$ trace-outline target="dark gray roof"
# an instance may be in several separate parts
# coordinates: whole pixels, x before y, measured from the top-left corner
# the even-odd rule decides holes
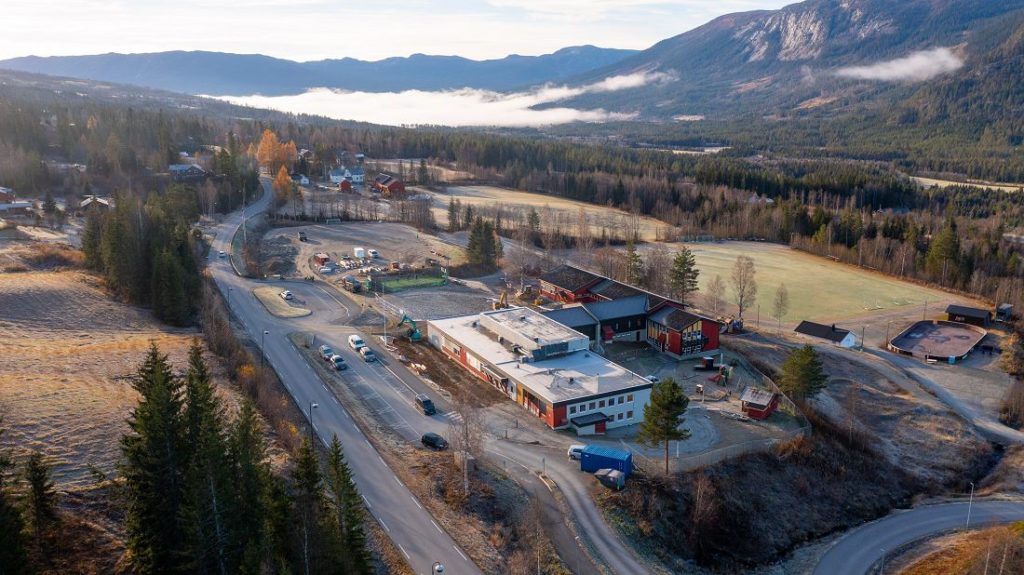
[[[676,331],[680,331],[700,320],[700,316],[695,315],[672,306],[666,306],[649,317],[650,320]]]
[[[621,318],[644,315],[647,310],[648,296],[642,293],[630,297],[608,301],[591,303],[585,304],[586,309],[599,321],[606,321],[614,319]]]
[[[628,285],[611,279],[607,279],[589,290],[594,293],[612,300],[635,296],[644,293],[643,291],[635,288]]]
[[[543,315],[561,324],[571,328],[596,325],[599,322],[587,310],[584,306],[571,306],[563,308],[544,312]]]
[[[551,284],[562,289],[574,292],[590,285],[602,279],[600,276],[591,273],[568,265],[562,265],[540,276],[540,280]]]
[[[991,312],[984,309],[970,307],[952,304],[946,308],[946,313],[950,315],[954,315],[979,319],[991,319]]]
[[[750,387],[746,387],[741,394],[740,398],[741,402],[744,402],[763,408],[767,407],[771,402],[775,395],[775,393],[768,390]]]
[[[793,330],[798,333],[831,341],[837,343],[842,341],[850,332],[847,330],[835,327],[834,324],[830,326],[816,323],[804,320]]]
[[[583,427],[607,421],[609,419],[603,412],[594,412],[569,419],[570,421],[575,427]]]

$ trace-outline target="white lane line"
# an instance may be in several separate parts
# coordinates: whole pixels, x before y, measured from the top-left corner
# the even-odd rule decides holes
[[[431,519],[431,522],[433,525],[438,531],[438,532],[443,534],[443,532],[441,529],[433,519]]]
[[[464,560],[469,561],[468,559],[461,551],[457,546],[453,545],[453,547],[462,558]]]
[[[387,525],[383,520],[383,519],[378,518],[378,520],[384,528],[385,530],[386,531],[390,533],[390,529]]]
[[[393,475],[393,478],[396,482],[398,484],[401,486],[402,484],[398,477],[395,475]]]
[[[418,502],[415,497],[414,497],[410,495],[410,497],[416,505],[418,508],[423,509],[423,508]]]
[[[378,455],[378,458],[382,464],[385,464],[384,460],[382,459],[380,455]]]
[[[364,442],[369,446],[372,448],[372,446],[368,440],[364,436]]]
[[[361,496],[368,508],[372,508],[372,506],[368,499],[367,500],[366,496],[361,494]]]
[[[401,544],[397,544],[399,548],[409,561],[410,559],[411,561],[411,556],[409,555]]]
[[[330,391],[326,384],[322,383],[323,388],[329,393],[330,393]]]

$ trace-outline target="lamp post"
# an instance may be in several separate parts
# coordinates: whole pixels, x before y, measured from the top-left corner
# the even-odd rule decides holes
[[[310,444],[312,448],[314,440],[313,415],[313,409],[318,408],[318,404],[314,402],[310,402],[309,406],[308,415],[310,426]]]
[[[580,537],[575,535],[575,540],[577,545],[576,556],[576,571],[578,575],[582,573],[580,565],[580,556],[581,552],[580,545]]]
[[[444,565],[440,562],[434,562],[432,566],[432,568],[431,572],[434,574],[439,574],[443,573],[445,569]]]
[[[879,571],[879,575],[884,575],[884,569],[886,553],[886,549],[884,548],[880,548],[883,553],[881,560]]]
[[[970,491],[969,504],[965,528],[969,528],[971,512],[972,508],[973,500],[973,495],[975,486],[973,482],[970,482]]]
[[[265,360],[266,356],[265,349],[265,336],[269,334],[269,331],[263,330],[261,337],[261,372],[265,366]]]

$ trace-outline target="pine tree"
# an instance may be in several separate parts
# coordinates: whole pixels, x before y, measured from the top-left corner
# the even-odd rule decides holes
[[[245,530],[239,551],[241,564],[239,572],[253,574],[275,571],[284,555],[282,547],[286,539],[281,535],[287,531],[287,503],[281,486],[271,473],[262,428],[252,402],[246,401],[242,405],[237,419],[234,424],[229,442],[229,459],[233,473],[232,484],[237,500],[235,524]]]
[[[85,264],[89,269],[98,270],[102,269],[102,261],[101,245],[103,234],[103,215],[98,208],[91,208],[87,211],[81,236],[82,248],[85,259]]]
[[[792,351],[782,365],[779,386],[782,391],[791,397],[803,399],[811,399],[826,387],[828,377],[824,372],[823,366],[820,358],[811,345],[805,346]]]
[[[637,439],[641,444],[651,447],[663,444],[664,450],[665,474],[669,474],[669,451],[670,441],[678,441],[687,439],[690,435],[689,430],[680,427],[685,421],[684,415],[690,401],[680,385],[671,378],[667,378],[653,386],[649,403],[644,408],[644,418],[638,429]]]
[[[224,575],[235,571],[235,549],[246,534],[232,532],[232,521],[236,507],[231,481],[227,447],[223,424],[225,416],[223,407],[215,393],[199,342],[195,340],[190,348],[188,369],[185,382],[185,403],[183,416],[185,432],[185,442],[189,464],[186,472],[185,517],[190,543],[191,570],[198,572]]]
[[[187,325],[191,315],[191,304],[187,292],[186,275],[178,258],[171,252],[165,248],[155,259],[153,266],[153,275],[151,291],[153,300],[153,311],[157,318],[172,325],[179,326]]]
[[[371,560],[366,544],[366,538],[364,526],[364,513],[361,500],[338,438],[334,436],[329,450],[326,479],[327,485],[333,498],[333,512],[344,555],[338,560],[345,567],[342,572],[354,574],[371,572]]]
[[[55,201],[50,190],[47,190],[45,196],[44,201],[42,205],[43,212],[49,215],[54,214],[57,210],[57,206]]]
[[[699,271],[696,267],[695,257],[691,251],[684,246],[674,257],[670,275],[670,286],[676,299],[685,305],[692,304],[690,295],[698,290],[698,281]]]
[[[461,222],[462,228],[460,229],[466,229],[471,227],[475,221],[476,217],[472,204],[467,204],[465,208],[464,214]]]
[[[459,222],[459,209],[454,196],[450,198],[448,209],[448,220],[447,231],[450,233],[454,233],[460,229]]]
[[[29,488],[27,495],[26,509],[36,547],[39,551],[43,549],[42,541],[47,529],[57,521],[56,506],[58,498],[51,475],[51,469],[41,453],[34,450],[26,462],[24,473],[26,482]]]
[[[184,498],[185,447],[182,416],[181,381],[172,373],[166,357],[153,343],[133,382],[133,386],[140,396],[140,402],[127,421],[131,430],[122,439],[122,457],[121,474],[125,481],[127,545],[132,554],[133,566],[141,574],[182,572],[187,555],[186,532],[182,524],[182,506]]]
[[[628,240],[626,247],[626,259],[625,282],[631,285],[638,286],[644,277],[644,264],[642,259],[636,249],[636,247],[632,240]]]
[[[473,223],[469,233],[467,248],[467,259],[470,264],[480,264],[483,259],[483,249],[481,233],[482,231],[482,221],[478,218]]]
[[[330,552],[339,548],[332,522],[328,520],[329,514],[322,476],[316,455],[307,437],[301,445],[292,474],[293,486],[292,503],[294,523],[294,548],[298,564],[296,571],[307,575],[320,572],[321,566]]]
[[[27,565],[28,560],[24,535],[25,522],[19,509],[15,504],[13,495],[8,484],[8,472],[13,466],[13,462],[8,452],[0,446],[0,570],[0,575],[20,575],[28,572]],[[0,418],[0,439],[1,441],[4,431]]]

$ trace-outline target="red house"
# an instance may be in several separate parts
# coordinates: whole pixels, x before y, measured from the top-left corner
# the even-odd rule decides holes
[[[598,297],[589,290],[604,281],[603,277],[569,265],[562,265],[539,277],[540,283],[540,294],[544,297],[553,301],[564,303],[584,303],[598,301]]]
[[[681,305],[670,301],[666,301],[648,311],[647,322],[647,340],[663,352],[680,357],[718,349],[721,324],[716,321],[691,313],[683,309]]]
[[[392,197],[404,195],[406,190],[403,182],[392,176],[385,174],[379,174],[374,180],[372,187],[384,196],[390,196]]]
[[[753,419],[762,420],[767,419],[776,409],[778,405],[778,394],[764,389],[748,387],[745,387],[740,397],[742,412]]]
[[[338,186],[339,190],[343,192],[352,192],[352,183],[347,179],[342,179]]]

